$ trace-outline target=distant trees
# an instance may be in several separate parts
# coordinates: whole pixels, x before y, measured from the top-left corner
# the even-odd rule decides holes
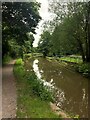
[[[27,3],[23,2],[3,2],[2,5],[2,40],[3,40],[2,44],[2,48],[3,56],[6,54],[15,53],[15,54],[21,52],[19,51],[23,52],[22,48],[24,48],[28,49],[28,50],[25,51],[28,52],[29,49],[29,48],[28,44],[29,45],[32,47],[32,43],[34,39],[33,34],[31,35],[29,35],[30,31],[31,33],[35,33],[35,27],[36,27],[38,23],[41,18],[38,11],[40,6],[37,2],[25,2]],[[16,49],[13,49],[14,48]]]
[[[78,3],[80,2],[72,4],[69,6],[69,12],[70,10],[69,14],[73,16],[69,16],[71,17],[70,18],[72,17],[73,19],[73,24],[72,24],[74,31],[75,29],[74,33],[74,37],[78,44],[77,48],[78,47],[80,52],[82,56],[83,61],[88,62],[90,62],[89,51],[90,48],[89,43],[89,38],[87,36],[90,34],[90,31],[85,27],[88,26],[88,28],[90,28],[89,24],[87,25],[87,17],[89,12],[90,14],[90,4],[89,2],[85,3],[81,2],[83,3]],[[89,17],[88,21],[90,19]],[[88,35],[87,34],[88,32]]]
[[[41,51],[44,57],[45,57],[49,54],[51,46],[50,41],[51,43],[50,38],[51,36],[49,32],[47,31],[43,31],[43,35],[42,33],[41,38],[38,45],[39,45],[38,49],[40,53]]]
[[[81,54],[83,61],[88,62],[90,62],[90,2],[75,2],[65,3],[61,3],[57,1],[52,1],[54,2],[50,3],[50,8],[49,6],[50,11],[54,13],[55,15],[54,21],[53,24],[54,29],[52,33],[48,28],[48,32],[50,32],[51,36],[50,40],[51,42],[50,44],[52,45],[51,49],[52,53],[59,54],[61,57],[61,55],[74,54]]]

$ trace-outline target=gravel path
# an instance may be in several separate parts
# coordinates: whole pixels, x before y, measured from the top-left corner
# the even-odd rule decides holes
[[[13,73],[13,66],[15,62],[15,60],[12,60],[9,64],[4,67],[3,66],[2,73],[2,118],[15,118],[16,116],[16,106],[17,108],[16,101],[17,97],[16,94],[16,90],[15,79]]]

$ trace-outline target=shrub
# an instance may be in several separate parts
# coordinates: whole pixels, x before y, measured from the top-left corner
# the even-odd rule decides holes
[[[49,88],[48,86],[45,86],[43,81],[37,78],[35,74],[33,72],[32,74],[28,76],[28,80],[32,88],[33,93],[40,97],[42,100],[53,101],[53,93]]]
[[[14,66],[15,66],[13,70],[14,71],[14,75],[19,78],[20,77],[26,76],[25,75],[25,70],[23,65],[25,64],[23,63],[22,59],[17,59]]]
[[[16,65],[23,65],[24,64],[22,59],[20,58],[18,59],[17,60],[15,64]]]
[[[90,63],[84,63],[76,66],[77,71],[81,73],[87,77],[90,77]]]

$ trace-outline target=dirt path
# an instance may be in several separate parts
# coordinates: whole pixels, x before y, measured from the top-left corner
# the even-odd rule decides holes
[[[3,66],[2,73],[2,118],[15,118],[16,116],[16,98],[17,98],[16,94],[16,90],[15,79],[13,73],[13,66],[15,62],[15,60],[12,61],[7,65],[4,67]]]

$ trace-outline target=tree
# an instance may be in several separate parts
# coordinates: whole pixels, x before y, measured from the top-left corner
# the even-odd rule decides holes
[[[49,54],[51,46],[50,42],[50,38],[51,36],[49,32],[47,31],[43,31],[43,35],[42,33],[41,38],[39,42],[38,47],[39,51],[43,53],[44,58],[45,57]]]
[[[56,26],[54,32],[52,34],[51,40],[53,45],[52,50],[54,52],[56,52],[54,53],[60,56],[65,55],[75,54],[78,53],[78,47],[74,47],[77,46],[77,42],[76,42],[74,37],[73,36],[72,30],[71,32],[70,29],[71,31],[70,27],[74,28],[71,26],[70,25],[70,21],[67,19],[69,18],[65,19],[63,23]]]
[[[7,43],[12,41],[12,40],[16,41],[16,43],[20,46],[24,45],[25,41],[27,41],[31,39],[29,39],[28,38],[27,33],[30,32],[35,33],[35,27],[36,27],[38,23],[41,18],[38,11],[40,6],[37,2],[25,2],[27,3],[23,2],[3,2],[2,5],[2,34],[3,44],[2,42],[3,46],[3,56],[9,52],[10,51],[9,47],[9,43]],[[31,44],[32,44],[32,40],[31,40]]]
[[[34,37],[32,33],[28,33],[27,35],[28,37],[28,41],[24,41],[24,43],[23,48],[25,49],[23,49],[24,53],[29,53],[33,51],[33,45]]]
[[[86,35],[86,61],[89,62],[90,62],[90,0],[86,5],[87,10],[86,19],[86,25],[85,29]]]
[[[56,51],[58,49],[59,51],[63,48],[64,51],[72,51],[73,49],[76,51],[74,52],[74,50],[72,54],[79,51],[79,52],[82,56],[83,61],[86,62],[90,61],[90,2],[86,3],[84,2],[80,2],[60,3],[57,1],[53,3],[51,3],[51,9],[53,13],[57,15],[56,16],[54,20],[56,24],[55,23],[55,28],[53,33],[52,36],[53,40],[52,38],[54,45],[54,49],[58,44],[58,47],[56,47]],[[65,45],[66,47],[62,46]],[[78,49],[75,50],[75,48],[76,48]]]

